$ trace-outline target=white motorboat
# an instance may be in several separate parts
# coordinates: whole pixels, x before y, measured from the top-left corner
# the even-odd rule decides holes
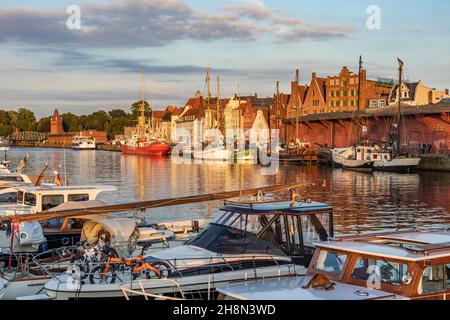
[[[75,150],[95,150],[96,148],[96,139],[91,137],[79,136],[74,136],[72,142],[72,148]]]
[[[368,300],[447,300],[449,292],[450,256],[450,231],[414,231],[390,232],[346,237],[325,242],[319,242],[306,276],[276,277],[269,279],[253,281],[244,281],[217,288],[220,300]]]
[[[154,252],[145,257],[145,261],[153,265],[165,265],[164,277],[149,278],[135,278],[132,274],[110,268],[98,274],[91,270],[89,280],[79,282],[75,287],[69,275],[65,274],[54,278],[45,285],[45,295],[28,299],[54,299],[58,300],[92,298],[111,298],[123,296],[123,289],[128,290],[140,288],[153,294],[201,298],[214,296],[216,286],[234,281],[281,275],[303,274],[305,269],[302,265],[307,264],[314,250],[313,241],[326,240],[333,236],[332,217],[332,206],[320,203],[291,200],[273,195],[257,196],[227,200],[222,207],[223,212],[196,237],[180,246]]]
[[[32,215],[50,210],[64,203],[77,203],[79,204],[93,202],[101,193],[108,192],[112,192],[118,189],[113,186],[70,186],[42,185],[44,186],[20,187],[5,189],[1,191],[0,195],[10,197],[15,199],[15,203],[0,204],[0,216]],[[81,229],[72,228],[71,233],[66,233],[59,231],[63,222],[59,220],[52,220],[46,225],[42,226],[38,221],[31,221],[22,223],[20,227],[20,241],[14,242],[14,246],[11,245],[11,237],[15,236],[11,233],[11,226],[4,224],[0,230],[0,249],[1,256],[8,257],[12,249],[14,253],[36,253],[59,247],[66,245],[75,244],[79,239]]]

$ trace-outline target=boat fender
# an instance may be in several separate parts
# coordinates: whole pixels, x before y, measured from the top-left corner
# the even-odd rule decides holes
[[[67,246],[70,242],[69,238],[66,237],[62,239],[61,242],[64,246]]]

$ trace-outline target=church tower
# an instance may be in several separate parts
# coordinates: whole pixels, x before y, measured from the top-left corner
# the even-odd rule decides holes
[[[62,118],[59,114],[59,113],[58,109],[55,109],[53,114],[51,118],[51,128],[50,133],[53,134],[59,134],[64,133]]]

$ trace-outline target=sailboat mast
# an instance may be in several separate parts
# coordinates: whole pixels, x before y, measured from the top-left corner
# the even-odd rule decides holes
[[[221,118],[221,112],[220,93],[220,77],[221,76],[217,75],[216,85],[217,85],[216,91],[217,93],[216,110],[217,108],[217,126],[220,131],[222,129]]]
[[[207,124],[208,128],[211,128],[212,126],[212,118],[210,114],[210,105],[211,99],[210,80],[210,68],[207,68],[206,82],[207,84],[207,113],[208,119]]]
[[[300,100],[300,95],[297,87],[297,97],[296,114],[296,138],[299,142],[299,110],[301,101]],[[296,72],[296,84],[298,88],[299,80],[299,69],[297,69]]]
[[[360,117],[361,109],[361,91],[362,83],[361,85],[362,77],[362,67],[363,63],[362,61],[362,57],[360,54],[359,61],[358,81],[358,94],[357,92],[358,97],[357,106],[357,118],[358,122],[357,129],[357,142],[359,145],[361,138]]]
[[[398,58],[399,68],[399,86],[398,113],[398,125],[397,144],[397,153],[400,153],[401,145],[401,130],[402,126],[401,121],[402,123],[401,110],[402,88],[403,82],[402,84],[403,63],[404,62],[399,59]]]
[[[140,115],[138,119],[138,125],[139,127],[143,127],[146,125],[145,112],[145,104],[144,99],[145,101],[144,94],[144,80],[145,82],[144,75],[144,68],[142,65],[141,74],[141,100],[140,111]]]

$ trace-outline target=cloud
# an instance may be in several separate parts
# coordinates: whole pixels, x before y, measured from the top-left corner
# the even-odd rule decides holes
[[[81,30],[68,30],[65,24],[68,16],[63,9],[0,8],[0,42],[21,42],[42,45],[62,45],[80,47],[99,47],[103,48],[114,47],[160,47],[181,40],[196,40],[203,41],[226,40],[254,41],[267,34],[274,36],[280,40],[292,38],[299,26],[308,39],[334,38],[337,33],[330,30],[317,31],[300,19],[287,15],[279,9],[267,7],[262,1],[256,1],[226,6],[220,13],[199,11],[182,0],[120,0],[101,3],[89,2],[81,5]],[[340,27],[339,36],[344,36],[346,32],[344,27]]]
[[[309,39],[319,40],[323,40],[337,38],[342,38],[346,37],[351,33],[357,32],[355,28],[348,26],[329,25],[327,24],[322,25],[316,24],[301,26],[278,32],[278,40],[281,41],[289,41],[287,42]]]

